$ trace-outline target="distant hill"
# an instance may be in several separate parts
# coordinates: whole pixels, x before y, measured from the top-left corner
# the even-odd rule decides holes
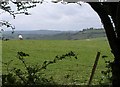
[[[47,30],[41,30],[27,31],[16,31],[12,34],[11,35],[11,31],[7,31],[3,32],[3,36],[6,38],[11,39],[18,39],[18,34],[22,34],[25,40],[26,39],[37,39],[41,40],[39,39],[46,40],[73,40],[86,39],[100,37],[106,37],[104,29],[95,29],[91,28],[89,29],[83,29],[83,31],[61,31]]]
[[[30,34],[43,35],[52,35],[57,34],[63,32],[61,31],[48,30],[33,30],[31,31],[16,31],[15,30],[14,35],[19,34]],[[6,31],[2,34],[10,34],[11,31]]]

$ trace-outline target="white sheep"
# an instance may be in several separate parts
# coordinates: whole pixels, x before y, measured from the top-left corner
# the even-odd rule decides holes
[[[19,33],[18,38],[21,40],[23,40],[23,36],[20,34]]]

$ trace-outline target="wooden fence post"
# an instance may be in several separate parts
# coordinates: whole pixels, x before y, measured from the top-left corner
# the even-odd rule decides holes
[[[88,84],[90,86],[95,72],[98,62],[100,56],[100,52],[97,52],[96,58],[93,66],[90,78]]]

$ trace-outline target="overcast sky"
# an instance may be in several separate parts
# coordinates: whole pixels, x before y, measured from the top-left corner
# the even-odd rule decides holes
[[[66,31],[71,30],[81,30],[87,28],[93,27],[94,28],[101,28],[102,26],[101,22],[96,12],[93,11],[91,7],[87,4],[85,3],[81,6],[77,4],[66,4],[66,5],[59,3],[56,4],[52,3],[48,2],[50,3],[45,3],[38,5],[37,6],[37,7],[31,9],[28,11],[32,14],[28,16],[22,15],[17,15],[15,20],[9,14],[5,13],[0,15],[0,20],[7,20],[14,25],[15,25],[17,31],[18,30],[62,30]]]

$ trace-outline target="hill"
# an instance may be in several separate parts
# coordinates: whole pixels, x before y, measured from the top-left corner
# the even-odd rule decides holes
[[[7,31],[3,32],[3,37],[10,39],[18,39],[18,34],[22,34],[25,40],[26,39],[34,39],[38,40],[36,39],[43,40],[72,40],[87,39],[100,37],[104,37],[106,36],[105,33],[104,29],[95,29],[92,28],[88,29],[84,29],[81,31],[62,31],[48,30],[41,30],[27,31],[15,31],[15,33],[11,34],[11,31]]]

